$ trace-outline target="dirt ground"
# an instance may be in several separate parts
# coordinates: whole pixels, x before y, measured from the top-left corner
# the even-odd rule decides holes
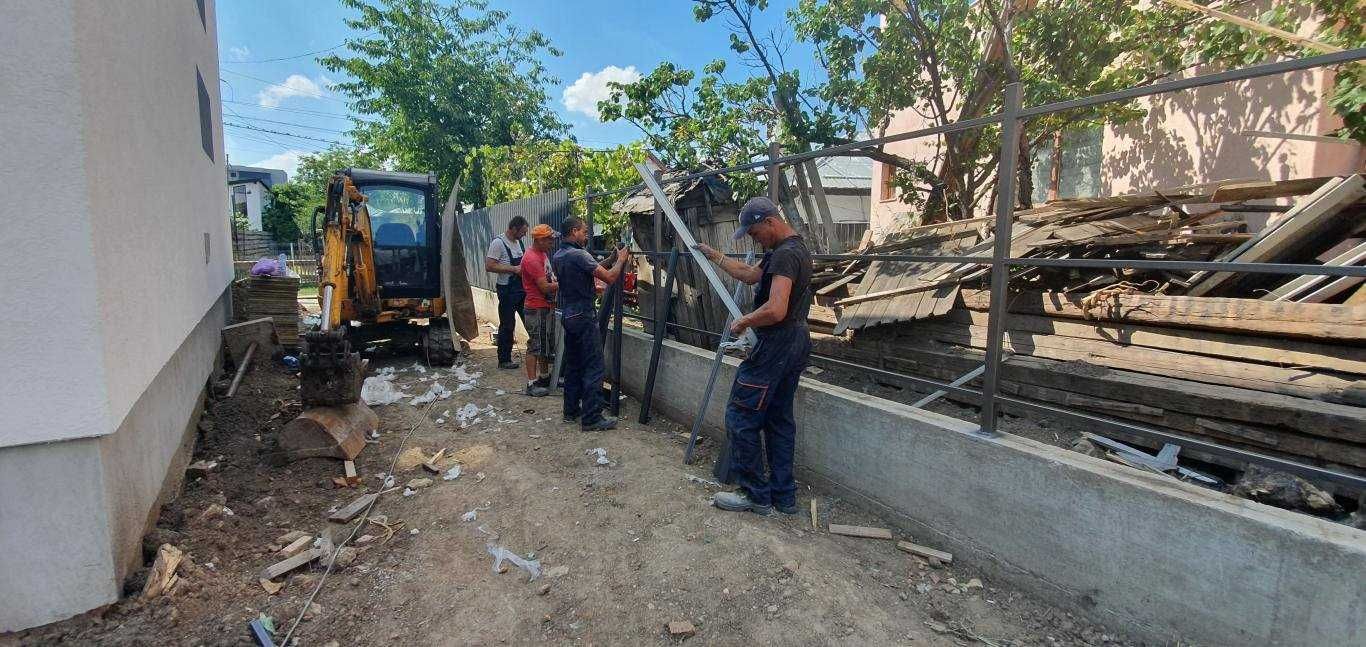
[[[447,482],[417,466],[397,471],[395,489],[381,496],[374,510],[394,531],[364,521],[355,536],[372,536],[352,562],[331,572],[294,635],[300,645],[674,644],[735,645],[1129,645],[1117,628],[1100,627],[980,576],[969,563],[938,566],[897,550],[892,542],[829,535],[825,524],[886,525],[850,504],[801,485],[801,515],[768,517],[721,512],[708,504],[715,487],[689,479],[689,474],[709,479],[713,449],[705,442],[697,466],[681,464],[687,429],[658,417],[648,426],[636,424],[637,402],[624,400],[619,430],[589,434],[561,421],[559,399],[523,397],[521,371],[497,370],[492,347],[477,343],[459,372],[480,375],[461,390],[457,369],[419,370],[411,357],[374,358],[375,369],[391,365],[408,393],[419,396],[436,381],[455,393],[424,408],[403,402],[377,407],[381,435],[358,456],[361,488],[336,488],[331,479],[342,474],[340,461],[316,458],[272,468],[263,455],[280,426],[299,412],[296,379],[280,369],[256,368],[236,397],[208,407],[195,457],[220,463],[209,475],[189,482],[164,511],[146,546],[173,542],[188,556],[169,595],[145,601],[134,596],[86,615],[5,638],[0,643],[107,645],[249,645],[248,622],[263,614],[273,619],[279,642],[324,572],[320,562],[283,578],[284,588],[272,596],[256,579],[260,570],[278,560],[276,538],[293,529],[345,539],[355,526],[327,523],[328,511],[383,487],[382,476],[406,444],[430,455],[443,448],[460,460],[461,476]],[[495,574],[490,545],[539,561],[542,576],[532,582],[519,567]],[[689,621],[697,631],[692,638],[669,637],[666,622]],[[818,502],[821,531],[813,531],[807,510],[812,497]],[[435,483],[404,497],[405,483],[427,477]],[[472,403],[481,413],[461,426],[460,409]],[[146,568],[131,577],[125,591],[140,592]],[[594,448],[605,448],[608,464],[598,465]]]

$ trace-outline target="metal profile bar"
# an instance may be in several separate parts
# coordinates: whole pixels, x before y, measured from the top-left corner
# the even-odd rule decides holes
[[[650,190],[656,202],[670,222],[676,233],[675,247],[680,240],[689,251],[713,289],[722,300],[732,319],[740,319],[743,315],[735,299],[727,291],[713,264],[697,248],[698,244],[649,170],[644,164],[637,164],[636,168]],[[748,329],[745,332],[745,339],[749,345],[753,346],[757,340],[752,330]]]
[[[691,464],[696,444],[707,407],[710,401],[723,359],[727,341],[731,339],[730,328],[733,318],[728,316],[723,325],[707,383],[694,420],[684,458],[685,464]],[[722,448],[714,468],[714,475],[720,483],[731,483],[729,464],[729,443],[727,442]],[[738,301],[745,284],[738,280],[731,296],[732,301]],[[746,259],[746,264],[752,263],[755,251],[751,248]]]
[[[652,400],[663,342],[668,330],[671,318],[673,301],[672,296],[679,256],[678,250],[675,246],[670,253],[664,289],[664,304],[662,313],[656,310],[658,317],[653,323],[653,337],[651,353],[638,420],[642,424],[648,423],[651,417]]]
[[[1006,301],[1010,269],[1006,261],[1010,256],[1015,198],[1015,179],[1020,133],[1020,121],[1017,117],[1022,95],[1020,82],[1007,84],[1004,90],[1004,117],[1001,140],[1001,149],[997,170],[997,197],[993,252],[990,275],[990,301],[986,347],[985,370],[982,385],[983,396],[980,408],[980,434],[991,435],[995,433],[997,412],[996,401],[1003,337],[1008,314]]]
[[[1177,261],[1168,261],[1133,259],[1115,260],[1105,259],[1006,258],[1005,262],[1010,265],[1046,267],[1079,268],[1136,269],[1187,271],[1241,272],[1246,273],[1366,277],[1366,266],[1337,266],[1277,263],[1257,263]]]
[[[1262,64],[1239,69],[1173,80],[1075,99],[1049,103],[1021,109],[1018,114],[1021,118],[1025,118],[1155,95],[1266,76],[1281,74],[1366,59],[1366,48],[1357,48],[1340,52]]]
[[[614,417],[620,417],[622,347],[624,288],[626,274],[624,266],[619,274],[617,283],[619,284],[613,304],[613,313],[614,323],[612,336],[613,346],[613,366],[611,394],[611,410]]]
[[[810,357],[824,364],[829,364],[852,370],[863,371],[891,380],[902,380],[911,382],[931,388],[965,396],[975,402],[980,402],[982,395],[982,391],[920,377],[899,373],[835,358],[830,356],[812,353]]]
[[[1135,424],[1007,396],[997,396],[996,400],[1007,408],[1063,417],[1104,429],[1112,429],[1145,437],[1159,442],[1175,444],[1185,449],[1195,450],[1248,463],[1259,464],[1300,476],[1310,480],[1335,483],[1358,489],[1366,489],[1366,478],[1268,455],[1150,428]]]

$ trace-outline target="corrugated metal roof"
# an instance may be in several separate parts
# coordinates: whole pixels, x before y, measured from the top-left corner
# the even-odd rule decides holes
[[[705,186],[710,193],[713,204],[720,205],[730,204],[735,201],[731,187],[725,180],[717,177],[694,178],[686,182],[664,184],[662,188],[665,194],[672,203],[676,204],[684,197],[700,186]],[[647,189],[643,188],[622,198],[612,205],[613,211],[633,214],[652,213],[655,206],[653,198]],[[663,174],[662,178],[666,180],[686,174],[686,171],[671,171]]]

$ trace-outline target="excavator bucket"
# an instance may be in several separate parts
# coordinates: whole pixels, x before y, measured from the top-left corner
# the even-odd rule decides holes
[[[447,317],[453,336],[457,334],[469,341],[478,337],[479,330],[470,282],[466,273],[463,240],[456,221],[458,200],[459,180],[454,185],[441,214],[441,265],[442,287],[447,310]]]
[[[278,438],[280,457],[287,461],[316,457],[327,457],[352,461],[366,445],[366,435],[378,428],[378,416],[360,401],[339,406],[312,407],[305,409],[301,414],[282,428]]]

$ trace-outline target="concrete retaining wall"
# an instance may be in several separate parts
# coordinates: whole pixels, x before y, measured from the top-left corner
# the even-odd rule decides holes
[[[498,321],[497,293],[489,290],[478,288],[471,288],[477,316],[481,321],[486,321],[497,325]],[[515,336],[516,343],[523,343],[530,338],[520,318],[516,323]],[[489,334],[495,330],[481,325],[480,336],[491,343],[491,338]]]
[[[1048,600],[1157,642],[1180,638],[1212,645],[1366,645],[1366,532],[1246,501],[1017,437],[982,438],[973,433],[976,425],[804,378],[797,400],[799,475],[882,513],[919,543],[949,550],[959,559]],[[711,352],[667,341],[655,391],[656,412],[691,423],[710,367]],[[623,338],[624,390],[639,398],[649,363],[649,338],[629,330]],[[738,362],[728,357],[704,420],[715,429],[722,425],[726,394]]]

